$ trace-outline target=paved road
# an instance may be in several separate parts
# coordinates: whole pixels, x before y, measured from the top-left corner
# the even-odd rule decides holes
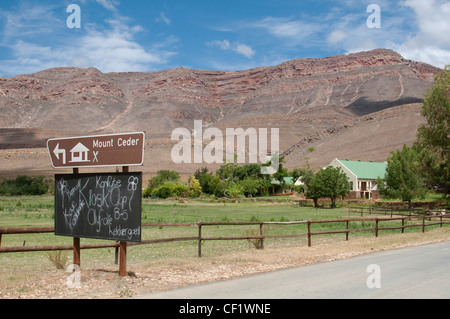
[[[381,252],[325,263],[300,267],[260,274],[229,280],[197,285],[170,291],[147,294],[135,297],[141,299],[300,299],[304,298],[313,299],[358,299],[367,298],[371,299],[394,298],[431,298],[435,299],[450,298],[450,242],[441,243]],[[370,268],[368,273],[368,266],[377,264],[378,268]],[[379,283],[380,287],[369,288],[368,284],[373,286]]]

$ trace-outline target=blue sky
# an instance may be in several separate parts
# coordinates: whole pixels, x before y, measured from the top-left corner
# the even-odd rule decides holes
[[[0,1],[0,76],[6,77],[37,72],[48,68],[65,66],[86,67],[95,67],[104,72],[120,72],[133,71],[148,72],[180,67],[215,70],[239,70],[262,66],[275,65],[291,59],[310,57],[324,57],[379,48],[394,49],[408,59],[429,63],[442,68],[450,62],[450,2],[439,0],[405,0],[399,1],[377,0],[346,0],[340,1],[318,0],[279,0],[275,1],[233,0],[222,1],[178,0],[157,1],[141,0],[43,0],[39,1],[23,0]],[[80,28],[69,28],[66,21],[73,11],[67,12],[67,7],[74,3],[80,7]],[[379,19],[373,15],[377,11],[367,10],[372,3],[379,8]],[[379,22],[379,28],[370,28],[367,22]]]

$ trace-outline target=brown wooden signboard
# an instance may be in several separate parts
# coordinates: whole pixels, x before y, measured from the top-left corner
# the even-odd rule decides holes
[[[47,140],[47,146],[52,163],[54,168],[103,167],[114,166],[136,166],[143,165],[144,159],[144,151],[145,135],[142,131],[136,133],[114,134],[107,135],[91,136],[51,139]]]

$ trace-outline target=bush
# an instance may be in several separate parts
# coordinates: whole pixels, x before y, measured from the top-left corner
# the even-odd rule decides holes
[[[23,195],[43,195],[48,193],[50,188],[50,180],[42,176],[34,177],[24,176],[19,176],[14,180],[7,180],[0,184],[0,195],[22,196]]]
[[[191,177],[189,180],[189,196],[192,197],[197,197],[201,196],[202,192],[202,188],[199,182],[195,177],[196,176],[191,176]]]
[[[147,188],[144,189],[143,193],[143,197],[148,199],[151,195],[156,194],[156,190],[165,183],[169,182],[174,183],[178,183],[180,177],[178,173],[174,171],[166,170],[161,170],[157,172],[157,176],[155,176],[149,180]]]
[[[170,197],[184,197],[188,196],[189,190],[189,188],[185,185],[179,183],[167,182],[165,183],[154,190],[154,194],[159,197],[164,199]]]

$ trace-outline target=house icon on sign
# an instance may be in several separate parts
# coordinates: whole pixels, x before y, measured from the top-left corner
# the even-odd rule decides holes
[[[79,143],[70,151],[71,155],[71,161],[69,162],[90,162],[90,160],[88,158],[88,153],[90,150],[81,143]]]

